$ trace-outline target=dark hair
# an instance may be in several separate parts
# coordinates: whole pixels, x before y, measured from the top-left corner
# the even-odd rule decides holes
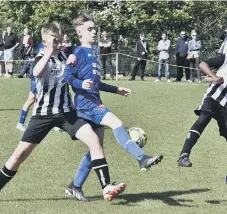
[[[89,16],[91,15],[84,13],[79,14],[73,21],[73,25],[75,29],[76,27],[82,25],[86,22],[90,21],[94,21],[92,16]]]

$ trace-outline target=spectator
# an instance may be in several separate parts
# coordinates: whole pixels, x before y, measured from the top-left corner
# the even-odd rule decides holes
[[[165,75],[167,79],[167,82],[170,82],[170,78],[169,65],[169,56],[170,40],[167,39],[167,35],[168,34],[164,33],[162,35],[162,40],[160,40],[158,44],[159,58],[158,73],[158,77],[155,81],[155,82],[159,82],[161,80],[162,74],[162,68],[165,63]]]
[[[21,54],[21,59],[25,60],[25,62],[23,64],[21,74],[17,77],[21,78],[25,75],[27,71],[30,66],[31,55],[33,44],[33,40],[32,36],[29,35],[29,29],[27,28],[25,28],[23,32],[23,35],[20,40],[22,45]]]
[[[103,38],[100,39],[99,44],[101,55],[100,60],[101,58],[102,74],[102,79],[105,80],[106,78],[106,64],[108,65],[110,73],[110,79],[113,80],[114,78],[113,72],[112,69],[112,60],[111,53],[112,45],[112,41],[111,39],[107,37],[107,33],[105,30],[102,34]]]
[[[224,41],[223,42],[218,52],[220,54],[227,54],[227,44],[226,46],[227,42],[227,29],[221,34],[220,39]]]
[[[130,81],[134,81],[139,68],[140,68],[141,80],[142,81],[144,81],[144,75],[146,64],[146,60],[144,59],[147,59],[148,53],[149,48],[147,42],[145,41],[145,37],[144,33],[141,33],[140,35],[140,39],[136,44],[136,53],[138,58],[137,58],[133,71],[131,75],[132,77],[128,80]]]
[[[7,31],[4,37],[4,54],[5,66],[5,70],[6,72],[5,77],[10,77],[12,76],[13,66],[13,62],[12,64],[13,58],[13,52],[15,48],[19,45],[19,41],[17,35],[12,32],[12,28],[11,27],[7,27]]]
[[[67,58],[71,53],[72,55],[72,44],[69,39],[67,34],[64,34],[63,39],[61,46],[61,51],[62,51],[66,54]]]
[[[3,59],[4,61],[4,41],[3,36],[4,38],[4,33],[1,35],[0,33],[0,76],[2,76],[2,68],[4,63]]]
[[[193,30],[191,33],[192,40],[189,41],[188,46],[188,57],[190,64],[190,82],[194,82],[195,80],[195,69],[197,69],[197,77],[199,81],[200,84],[202,79],[201,77],[201,73],[199,69],[200,55],[201,43],[202,42],[197,39],[197,33]]]
[[[189,60],[187,59],[188,47],[188,38],[185,32],[186,31],[181,31],[180,37],[182,37],[177,41],[176,46],[176,63],[178,67],[177,68],[177,77],[175,81],[173,82],[176,82],[181,81],[181,80],[183,76],[183,67],[188,67],[186,68],[185,69],[185,74],[187,82],[189,79],[190,81],[190,77]]]
[[[21,41],[22,46],[21,57],[23,60],[26,60],[27,57],[30,57],[33,45],[33,40],[32,36],[29,35],[29,29],[27,28],[25,28],[23,32],[23,36],[22,36],[20,41]]]

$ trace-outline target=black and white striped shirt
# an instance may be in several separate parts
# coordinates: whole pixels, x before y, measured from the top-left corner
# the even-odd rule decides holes
[[[211,83],[205,94],[203,99],[207,98],[205,97],[210,97],[217,101],[220,105],[225,106],[227,106],[227,55],[221,55],[216,57],[208,59],[209,60],[203,61],[205,62],[212,68],[217,69],[217,76],[222,77],[224,78],[224,82],[223,84],[219,84]]]
[[[59,52],[57,56],[52,56],[49,61],[45,68],[45,71],[38,77],[36,77],[36,88],[37,86],[36,102],[33,108],[33,116],[38,116],[51,115],[56,114],[62,112],[68,112],[73,109],[73,105],[69,91],[69,87],[66,83],[64,79],[64,72],[67,58],[64,52]],[[43,54],[40,54],[35,58],[34,65],[43,57]]]

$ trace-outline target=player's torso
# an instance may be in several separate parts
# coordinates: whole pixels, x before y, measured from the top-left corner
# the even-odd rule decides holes
[[[68,112],[71,107],[72,104],[71,99],[69,92],[69,88],[64,79],[64,72],[66,64],[65,60],[60,61],[57,56],[53,56],[49,61],[45,68],[45,70],[41,76],[37,78],[36,79],[36,91],[37,89],[36,100],[37,100],[34,106],[33,113],[33,115],[36,114],[46,115],[59,113],[59,111],[60,107],[62,111],[67,112]]]
[[[101,102],[99,92],[99,86],[101,78],[101,68],[100,63],[96,54],[95,51],[89,48],[83,48],[83,50],[81,54],[84,56],[80,57],[84,59],[80,61],[79,61],[77,78],[81,80],[85,80],[89,79],[93,81],[93,85],[92,89],[88,90],[75,90],[76,95],[75,100],[78,106],[79,105],[85,105],[85,103],[89,102],[89,101],[100,104]]]

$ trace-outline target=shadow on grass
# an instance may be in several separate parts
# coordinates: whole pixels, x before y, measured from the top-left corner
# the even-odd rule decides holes
[[[193,200],[185,199],[175,199],[172,197],[179,196],[180,196],[188,194],[197,194],[209,191],[212,189],[190,189],[192,190],[178,191],[157,192],[155,193],[142,193],[124,194],[119,196],[118,199],[124,199],[119,201],[115,201],[112,205],[121,205],[136,206],[135,203],[137,202],[141,202],[145,200],[159,200],[166,204],[170,206],[174,206],[195,207],[199,207],[193,204],[189,204],[187,203],[191,203],[195,202]],[[20,202],[29,201],[51,201],[70,200],[74,200],[70,197],[60,197],[58,198],[26,198],[12,199],[8,199],[4,200],[0,199],[0,202]],[[100,196],[96,196],[88,197],[91,201],[99,200],[103,200],[103,198],[100,194]],[[226,202],[225,200],[220,201],[216,200],[212,200],[210,201],[206,201],[207,203],[214,204],[218,204]]]
[[[27,198],[11,199],[2,199],[4,200],[0,199],[1,204],[3,202],[18,202],[33,201],[54,201],[69,200],[73,200],[73,198],[69,197],[61,197],[57,198],[58,197],[54,198]]]
[[[14,108],[16,109],[0,109],[0,111],[17,111],[22,109],[18,109]]]
[[[192,204],[183,204],[186,203],[191,203],[195,202],[193,200],[181,199],[175,199],[172,197],[179,196],[190,194],[197,194],[209,191],[212,189],[203,188],[205,189],[194,189],[182,191],[172,191],[162,192],[150,193],[124,194],[119,196],[119,199],[124,199],[124,201],[120,201],[113,204],[114,205],[121,205],[136,206],[132,203],[141,202],[145,200],[159,200],[166,204],[170,206],[175,206],[194,207],[198,207]],[[95,196],[90,198],[91,200],[100,199],[100,197],[99,196]]]
[[[194,189],[182,191],[169,191],[165,192],[147,193],[129,194],[121,195],[123,196],[119,197],[126,200],[124,202],[120,202],[120,204],[124,204],[126,205],[130,203],[141,202],[139,201],[148,200],[159,200],[166,204],[170,206],[177,206],[196,207],[193,205],[184,204],[184,202],[188,202],[192,204],[193,200],[180,199],[175,199],[172,197],[179,196],[180,196],[188,194],[197,194],[209,191],[212,189],[203,188],[205,189]]]
[[[206,203],[213,204],[221,204],[225,203],[226,205],[227,201],[227,200],[207,200]]]

